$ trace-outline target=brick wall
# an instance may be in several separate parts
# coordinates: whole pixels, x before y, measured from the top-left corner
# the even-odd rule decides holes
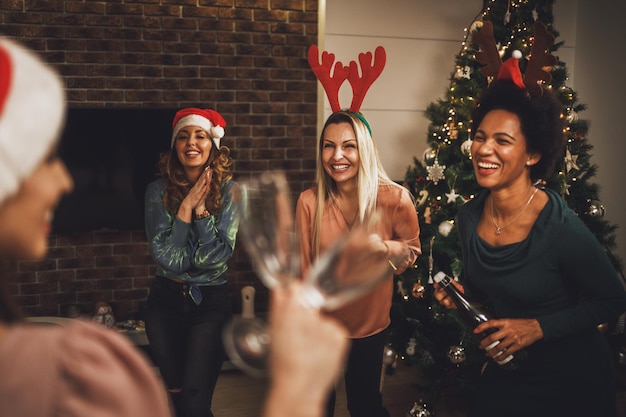
[[[228,120],[227,137],[235,161],[236,180],[269,169],[283,169],[287,171],[294,194],[311,184],[315,162],[316,122],[316,81],[305,60],[308,46],[317,42],[317,0],[150,0],[76,1],[0,0],[0,34],[22,41],[59,70],[66,82],[69,107],[148,108],[213,107]],[[11,288],[24,312],[29,315],[63,315],[69,305],[78,305],[85,314],[91,314],[96,301],[105,300],[112,304],[118,319],[136,318],[154,273],[143,231],[96,230],[91,232],[51,236],[49,255],[41,262],[17,262]],[[233,307],[240,309],[239,289],[246,284],[257,287],[257,311],[265,310],[267,293],[251,270],[240,243],[230,264]]]

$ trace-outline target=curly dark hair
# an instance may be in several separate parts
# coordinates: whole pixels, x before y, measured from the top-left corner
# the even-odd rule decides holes
[[[522,131],[526,139],[527,152],[541,155],[540,160],[530,168],[530,176],[532,181],[548,178],[553,171],[556,161],[563,153],[565,142],[565,136],[563,130],[562,103],[549,91],[544,91],[543,95],[536,97],[530,97],[525,90],[521,89],[510,80],[494,80],[483,93],[472,112],[472,120],[470,124],[472,140],[485,115],[493,110],[504,110],[516,114],[519,118]]]
[[[167,151],[162,153],[158,162],[157,167],[165,185],[163,200],[165,207],[171,212],[176,213],[182,201],[188,193],[194,184],[187,179],[184,169],[176,154],[175,147]],[[223,183],[231,179],[233,176],[232,168],[233,162],[230,156],[230,149],[225,146],[216,147],[212,146],[207,165],[212,167],[213,171],[210,190],[205,203],[207,210],[213,214],[218,214],[221,209],[221,203],[222,197],[221,188]]]

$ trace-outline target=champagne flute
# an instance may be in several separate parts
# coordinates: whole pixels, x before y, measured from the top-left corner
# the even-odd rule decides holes
[[[244,245],[262,282],[270,289],[289,284],[292,280],[301,275],[299,264],[299,247],[295,232],[289,188],[285,175],[280,171],[268,171],[241,185],[236,199],[240,215],[240,230]],[[354,227],[334,243],[332,247],[320,255],[307,274],[301,301],[305,305],[314,309],[333,310],[364,294],[383,281],[391,276],[392,272],[387,255],[387,247],[376,232],[381,216],[376,213],[365,222]],[[266,323],[259,319],[234,318],[225,328],[223,336],[225,349],[233,364],[253,376],[262,376],[266,373],[270,340]]]
[[[240,239],[253,262],[254,268],[263,284],[270,289],[286,285],[295,277],[300,275],[299,256],[293,221],[290,193],[286,177],[281,172],[265,171],[260,176],[241,183],[235,194],[235,201],[238,206]],[[223,338],[225,350],[235,366],[253,376],[263,376],[266,368],[269,345],[269,337],[266,324],[262,319],[235,317],[224,327]]]

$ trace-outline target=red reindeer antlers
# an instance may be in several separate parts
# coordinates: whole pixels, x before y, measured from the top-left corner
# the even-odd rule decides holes
[[[548,49],[553,43],[555,39],[547,30],[544,24],[537,21],[534,27],[534,41],[532,46],[528,63],[522,82],[531,96],[538,96],[543,94],[543,90],[538,82],[541,81],[549,82],[551,79],[550,70],[556,63],[556,58],[548,53]],[[485,76],[498,77],[502,62],[498,53],[493,31],[493,26],[491,22],[485,20],[481,29],[472,35],[474,42],[480,47],[480,51],[475,53],[475,57],[479,63],[486,65],[480,70]]]
[[[348,78],[349,73],[349,69],[339,61],[335,64],[333,75],[331,77],[331,69],[335,59],[335,55],[324,51],[322,52],[321,63],[318,61],[319,51],[317,45],[312,45],[308,51],[308,61],[311,68],[325,90],[330,103],[331,109],[334,112],[341,110],[339,103],[339,90],[344,81]]]
[[[348,80],[352,86],[353,94],[353,99],[350,106],[350,111],[355,112],[359,111],[366,94],[369,88],[379,76],[382,72],[386,63],[386,53],[384,47],[380,46],[375,49],[375,61],[372,65],[372,52],[359,53],[359,61],[362,71],[362,77],[359,77],[357,65],[354,61],[350,61]]]
[[[332,111],[335,112],[341,110],[338,96],[340,87],[347,78],[352,87],[353,93],[353,98],[349,109],[351,112],[358,113],[367,92],[369,88],[382,72],[386,62],[386,54],[384,48],[380,46],[375,49],[375,60],[372,65],[372,52],[358,54],[362,73],[360,77],[356,61],[351,61],[349,66],[344,66],[339,60],[335,64],[333,73],[331,77],[331,69],[335,59],[335,55],[326,51],[322,52],[321,63],[319,60],[319,50],[316,45],[312,45],[308,51],[308,61],[311,68],[318,79],[321,83],[327,95]]]

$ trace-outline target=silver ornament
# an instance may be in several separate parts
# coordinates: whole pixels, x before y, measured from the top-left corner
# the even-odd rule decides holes
[[[566,119],[569,123],[572,123],[578,120],[578,116],[576,112],[572,110],[571,110],[567,112]]]
[[[447,355],[450,361],[455,364],[459,364],[465,361],[466,359],[466,354],[465,350],[463,346],[455,345],[451,346],[450,345],[449,351],[448,349]]]
[[[470,158],[471,154],[472,139],[467,139],[461,144],[460,149],[463,155]]]
[[[601,217],[603,217],[605,213],[605,209],[603,205],[600,201],[596,200],[591,200],[590,203],[588,213],[590,216],[603,218]]]
[[[446,237],[449,235],[454,225],[453,221],[447,220],[442,222],[441,222],[438,228],[439,233],[443,236]]]
[[[424,151],[423,157],[425,164],[430,165],[436,160],[437,154],[437,150],[432,148],[429,148]]]
[[[406,413],[406,417],[430,417],[435,415],[429,409],[428,404],[421,399],[418,399],[408,408]]]

